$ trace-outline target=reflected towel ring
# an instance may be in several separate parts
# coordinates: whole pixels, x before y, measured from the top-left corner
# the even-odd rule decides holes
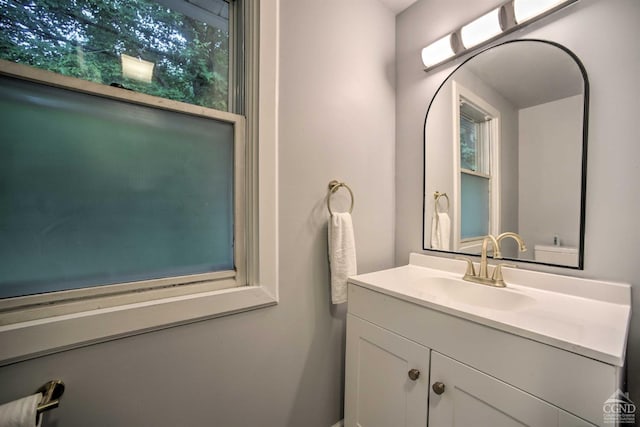
[[[434,205],[435,211],[436,213],[440,212],[438,209],[438,204],[440,200],[441,197],[444,197],[446,200],[446,209],[444,212],[448,213],[449,212],[450,204],[450,200],[447,194],[436,191],[435,193],[434,191],[435,207]]]
[[[332,180],[328,185],[327,203],[327,207],[330,215],[334,214],[331,208],[331,197],[341,186],[347,189],[350,195],[351,199],[351,204],[348,213],[352,213],[354,205],[354,196],[352,191],[348,185],[343,182],[340,182],[336,180]]]

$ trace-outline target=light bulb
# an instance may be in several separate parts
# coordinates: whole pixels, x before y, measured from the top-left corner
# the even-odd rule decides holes
[[[461,32],[462,41],[465,48],[470,48],[499,34],[502,32],[499,20],[499,14],[500,8],[497,8],[466,25],[462,27]]]
[[[434,65],[454,55],[456,53],[452,50],[450,39],[452,35],[448,35],[440,39],[423,48],[422,53],[422,58],[423,64],[427,67]]]
[[[513,4],[514,8],[514,13],[516,21],[519,24],[537,16],[565,2],[567,0],[514,0]]]

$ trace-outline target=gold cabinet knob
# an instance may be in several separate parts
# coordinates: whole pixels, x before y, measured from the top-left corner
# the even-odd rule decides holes
[[[420,375],[420,371],[417,369],[412,369],[408,371],[408,375],[409,377],[412,381],[416,381],[419,377]]]
[[[440,395],[444,393],[445,389],[445,384],[441,382],[435,382],[432,386],[432,390],[438,395]]]

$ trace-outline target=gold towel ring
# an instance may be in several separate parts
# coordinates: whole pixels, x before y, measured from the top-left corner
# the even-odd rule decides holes
[[[354,196],[352,191],[348,185],[343,182],[340,182],[336,180],[332,180],[328,185],[328,189],[329,191],[327,195],[327,206],[330,216],[334,214],[331,208],[331,197],[341,186],[347,189],[350,195],[351,199],[351,203],[350,208],[348,212],[352,213],[354,205]]]
[[[441,212],[438,208],[439,202],[441,197],[444,197],[446,201],[446,208],[444,212],[448,213],[450,206],[450,201],[448,196],[446,193],[442,193],[438,191],[436,191],[435,193],[434,191],[435,207],[434,205],[435,211],[436,213]]]

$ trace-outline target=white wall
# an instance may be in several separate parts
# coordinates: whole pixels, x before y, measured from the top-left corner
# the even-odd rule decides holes
[[[640,227],[637,219],[640,213],[640,193],[636,188],[640,178],[640,146],[637,142],[637,116],[640,112],[640,48],[640,2],[636,0],[581,0],[569,7],[510,36],[539,38],[560,42],[578,55],[585,65],[589,77],[591,92],[589,123],[585,252],[585,271],[551,268],[545,270],[581,276],[627,282],[634,285],[633,311],[640,312],[640,265],[637,258],[640,253]],[[452,30],[500,4],[502,0],[450,0],[446,2],[434,0],[420,0],[397,18],[397,48],[396,147],[396,265],[406,264],[410,251],[421,252],[422,194],[422,125],[428,103],[440,83],[460,60],[426,74],[420,60],[420,49]],[[628,374],[631,398],[640,401],[640,318],[636,314],[632,319],[628,351]]]
[[[579,222],[575,220],[580,217],[580,202],[582,150],[583,96],[578,95],[520,110],[519,118],[520,162],[520,187],[519,232],[525,240],[529,248],[533,249],[536,244],[552,245],[554,233],[559,235],[562,246],[579,247]],[[534,250],[527,251],[532,256]]]
[[[210,425],[229,427],[329,427],[342,417],[345,308],[330,306],[326,236],[327,213],[324,200],[329,180],[336,178],[348,182],[356,197],[354,216],[359,270],[364,272],[393,266],[394,188],[394,16],[376,0],[323,1],[303,0],[280,0],[279,182],[280,302],[277,306],[80,348],[0,368],[0,403],[29,394],[50,378],[62,378],[68,385],[60,407],[49,414],[49,425],[69,427],[185,426]]]

